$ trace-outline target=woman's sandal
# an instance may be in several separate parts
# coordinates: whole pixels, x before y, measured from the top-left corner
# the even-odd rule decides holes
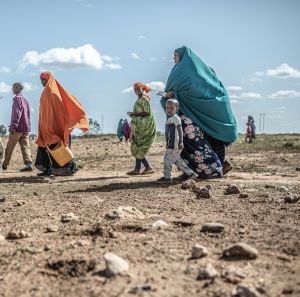
[[[147,168],[142,172],[142,175],[153,174],[154,173],[154,169],[151,167]]]
[[[140,170],[135,170],[135,169],[131,171],[126,173],[128,175],[140,175],[140,173],[141,175]]]
[[[227,175],[233,168],[230,162],[229,162],[225,160],[223,168],[223,175]]]

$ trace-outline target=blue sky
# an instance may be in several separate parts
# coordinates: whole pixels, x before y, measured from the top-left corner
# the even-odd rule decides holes
[[[129,88],[136,81],[149,82],[154,89],[162,88],[173,65],[172,56],[174,49],[182,45],[187,45],[200,55],[209,65],[213,67],[231,95],[232,106],[238,121],[240,131],[244,131],[247,114],[253,114],[256,118],[257,127],[259,113],[266,113],[265,132],[300,132],[300,40],[299,36],[300,20],[300,0],[254,0],[250,1],[234,0],[188,0],[184,1],[172,0],[155,0],[149,1],[121,0],[56,0],[46,1],[30,0],[24,1],[4,0],[0,2],[1,20],[0,75],[0,122],[9,124],[12,96],[9,86],[16,81],[24,81],[26,89],[24,93],[31,105],[33,130],[36,131],[41,88],[38,75],[42,70],[49,69],[54,73],[58,81],[78,98],[84,106],[89,116],[100,121],[103,115],[105,132],[115,132],[119,118],[126,117],[126,112],[130,110],[136,98]],[[151,102],[159,130],[163,130],[164,116],[159,103],[159,98],[154,90],[151,95]]]

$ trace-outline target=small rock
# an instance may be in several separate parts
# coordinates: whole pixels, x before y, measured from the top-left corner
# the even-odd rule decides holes
[[[127,206],[122,206],[110,211],[104,216],[108,219],[115,220],[115,219],[119,219],[127,217],[128,218],[132,218],[143,219],[144,217],[142,213],[137,209],[135,207]]]
[[[118,274],[125,272],[129,269],[129,264],[122,258],[113,253],[106,253],[104,254],[104,258],[106,265],[106,273],[107,277],[112,277],[117,275]]]
[[[195,244],[192,248],[192,259],[196,259],[204,257],[208,255],[208,249],[205,247],[201,245],[197,244]]]
[[[0,203],[6,202],[5,201],[5,197],[0,197]]]
[[[258,254],[258,252],[256,249],[245,243],[241,242],[241,243],[234,244],[234,245],[227,249],[223,251],[223,257],[233,258],[244,259],[253,259],[257,258]]]
[[[152,287],[152,285],[148,283],[146,283],[135,287],[131,289],[129,293],[136,294],[142,294],[144,292],[148,292],[153,290]]]
[[[6,239],[11,240],[15,240],[24,238],[28,237],[28,233],[27,233],[23,230],[19,230],[21,231],[11,231],[7,234]]]
[[[188,180],[188,181],[183,182],[181,186],[182,189],[185,190],[191,189],[195,186],[193,181],[192,180]]]
[[[33,193],[34,196],[38,196],[38,194],[35,190]]]
[[[206,188],[202,188],[196,192],[196,195],[197,199],[206,198],[211,198],[211,194],[209,189],[205,187]]]
[[[239,196],[239,198],[244,198],[242,199],[246,198],[249,198],[249,195],[246,193],[240,193]]]
[[[300,197],[298,196],[294,196],[290,194],[291,195],[286,196],[283,198],[285,203],[295,203],[299,201]]]
[[[76,215],[75,216],[73,212],[69,212],[71,213],[63,214],[61,216],[61,222],[65,223],[78,220],[79,219]]]
[[[296,171],[300,172],[298,171],[300,171],[300,167],[296,167]]]
[[[152,224],[153,229],[154,228],[160,228],[168,226],[168,224],[166,222],[162,220],[159,220],[155,222]]]
[[[5,238],[1,233],[0,235],[0,241],[4,241],[5,239]]]
[[[233,183],[232,185],[228,185],[226,189],[225,190],[224,194],[226,195],[235,194],[239,194],[240,192],[239,188],[235,185]]]
[[[54,225],[50,225],[46,227],[46,232],[50,232],[49,233],[53,232],[57,232],[59,228],[57,227],[59,226]]]
[[[210,190],[212,189],[212,185],[211,184],[207,184],[205,187]]]
[[[20,200],[16,200],[15,204],[13,205],[16,206],[21,206],[25,204],[25,201]]]
[[[209,263],[210,264],[207,264],[205,268],[201,268],[199,271],[197,278],[198,280],[213,279],[214,279],[219,276],[219,272]]]
[[[236,294],[233,296],[238,297],[259,297],[260,295],[256,289],[252,286],[245,285],[243,284],[239,284],[236,289]]]
[[[224,231],[225,230],[225,226],[223,224],[217,223],[207,223],[203,225],[201,231],[203,232],[216,233],[220,233]]]
[[[289,287],[284,287],[282,291],[282,294],[286,295],[291,294],[293,294],[294,290],[292,287],[288,286]]]
[[[229,269],[231,270],[225,270],[222,274],[222,276],[225,280],[226,281],[233,284],[236,284],[242,281],[242,279],[245,279],[246,277],[247,276],[237,270],[233,270]]]
[[[285,186],[281,186],[280,185],[279,190],[283,192],[287,192],[289,189]]]

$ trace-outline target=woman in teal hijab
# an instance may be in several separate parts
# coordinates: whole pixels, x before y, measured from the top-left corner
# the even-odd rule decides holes
[[[222,177],[230,167],[229,163],[225,161],[225,147],[237,139],[237,128],[236,121],[231,109],[228,93],[212,68],[205,64],[192,50],[185,46],[175,50],[174,55],[175,64],[169,76],[165,91],[168,94],[160,100],[164,109],[167,98],[176,98],[179,102],[180,107],[179,111],[182,121],[184,133],[184,149],[182,153],[182,157],[187,163],[199,176],[199,178],[213,178]]]

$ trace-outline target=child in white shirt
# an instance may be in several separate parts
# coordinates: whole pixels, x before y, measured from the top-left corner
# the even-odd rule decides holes
[[[166,112],[168,118],[165,125],[166,151],[164,157],[164,177],[163,177],[156,181],[162,183],[172,181],[171,173],[173,164],[174,164],[184,173],[190,178],[194,177],[194,172],[187,165],[180,156],[181,153],[184,147],[183,142],[183,133],[181,120],[177,113],[179,106],[179,102],[175,99],[169,99],[166,103]]]

